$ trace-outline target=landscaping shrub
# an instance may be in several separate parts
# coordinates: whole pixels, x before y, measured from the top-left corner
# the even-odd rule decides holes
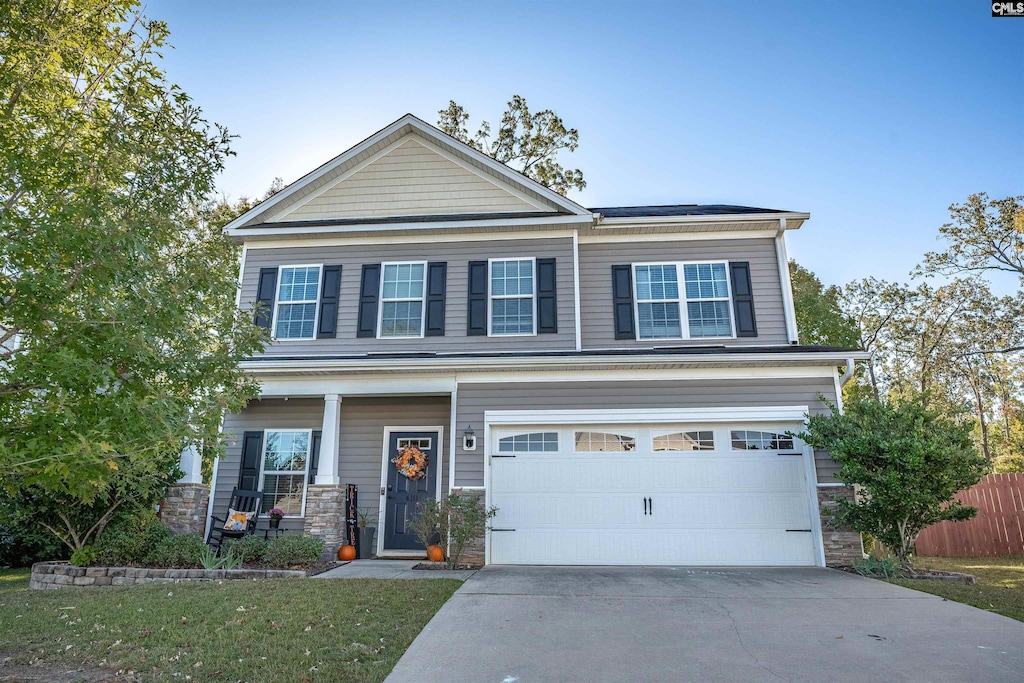
[[[268,548],[268,542],[254,535],[250,535],[237,539],[227,539],[224,544],[226,550],[233,556],[238,558],[243,564],[250,565],[259,564],[263,563],[266,557]]]
[[[151,549],[143,559],[143,563],[152,567],[171,568],[196,568],[202,566],[201,558],[206,546],[200,535],[193,533],[168,536]]]
[[[96,555],[95,564],[103,566],[130,566],[144,564],[149,553],[166,540],[173,536],[173,532],[162,524],[151,509],[120,519],[107,528],[94,546]]]
[[[94,563],[96,558],[96,554],[92,546],[86,545],[76,550],[71,554],[70,561],[71,565],[83,567],[88,566]]]
[[[69,549],[51,534],[47,532],[42,532],[21,524],[4,524],[0,525],[0,567],[27,567],[35,562],[67,559]]]
[[[900,574],[900,561],[895,557],[873,557],[873,556],[854,564],[855,571],[864,576],[882,576],[886,578],[897,578]]]
[[[267,545],[264,563],[271,568],[284,569],[294,567],[309,567],[316,563],[324,552],[324,542],[322,538],[308,535],[291,535],[276,538],[270,541]]]

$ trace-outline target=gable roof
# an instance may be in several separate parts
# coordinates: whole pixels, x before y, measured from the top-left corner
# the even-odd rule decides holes
[[[348,171],[363,167],[402,145],[402,141],[412,137],[418,146],[432,149],[452,162],[453,167],[460,167],[493,184],[507,187],[511,198],[521,198],[520,207],[508,203],[507,210],[536,208],[540,215],[561,215],[592,216],[592,212],[494,159],[446,134],[411,114],[407,114],[296,181],[225,226],[225,231],[235,235],[241,228],[279,224],[285,226],[292,220],[323,221],[325,214],[293,215],[289,210],[330,191],[332,186]]]

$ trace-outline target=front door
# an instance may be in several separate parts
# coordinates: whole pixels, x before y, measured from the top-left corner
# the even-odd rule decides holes
[[[417,513],[417,503],[435,499],[438,443],[439,436],[438,432],[391,432],[388,450],[385,455],[387,472],[383,546],[385,550],[424,550],[424,546],[417,539],[411,528],[412,519]],[[392,461],[401,451],[410,446],[416,446],[427,458],[426,476],[412,481],[399,471]]]

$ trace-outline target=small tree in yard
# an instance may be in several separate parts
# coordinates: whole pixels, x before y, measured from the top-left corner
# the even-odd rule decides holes
[[[851,402],[843,414],[833,405],[830,414],[811,416],[805,432],[799,437],[812,446],[829,450],[840,466],[837,478],[849,485],[859,486],[861,495],[855,502],[840,499],[835,501],[836,511],[834,522],[874,536],[894,551],[903,569],[912,569],[910,557],[921,529],[942,521],[960,521],[972,518],[978,511],[954,499],[956,493],[977,483],[986,472],[987,463],[970,442],[970,424],[959,424],[926,407],[925,397],[918,396],[899,404],[862,400]]]
[[[482,508],[475,497],[462,495],[457,490],[439,501],[431,500],[419,505],[420,509],[412,523],[413,530],[419,540],[426,546],[431,544],[436,537],[440,536],[440,544],[447,549],[446,564],[448,568],[455,569],[459,567],[462,556],[468,543],[481,536],[486,532],[488,520],[494,517],[497,511],[496,507]]]

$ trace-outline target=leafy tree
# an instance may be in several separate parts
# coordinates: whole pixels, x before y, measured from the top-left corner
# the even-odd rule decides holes
[[[945,251],[927,253],[921,271],[934,273],[951,274],[996,270],[1017,274],[1024,285],[1024,196],[1008,197],[998,200],[989,200],[987,193],[970,194],[963,205],[954,204],[949,207],[952,221],[940,227],[940,238],[948,243]]]
[[[841,289],[833,285],[826,288],[814,273],[798,264],[795,260],[790,260],[789,267],[798,329],[802,343],[807,344],[843,347],[856,347],[860,342],[860,330],[856,321],[842,312],[840,305]]]
[[[470,115],[454,101],[450,101],[448,107],[438,112],[438,127],[447,134],[518,170],[530,178],[565,196],[571,187],[582,191],[586,184],[580,169],[566,169],[555,159],[562,150],[573,152],[578,148],[579,136],[577,129],[567,129],[562,119],[549,109],[532,113],[523,97],[515,95],[508,103],[496,136],[492,140],[491,125],[486,121],[482,122],[476,133],[471,136],[467,124]]]
[[[841,466],[837,478],[847,484],[858,486],[862,494],[853,502],[841,499],[835,501],[835,522],[874,536],[892,549],[904,568],[913,568],[910,559],[916,539],[923,528],[944,520],[956,521],[970,519],[977,511],[953,499],[956,493],[977,483],[987,470],[987,463],[975,450],[970,439],[970,426],[947,418],[927,407],[925,397],[919,395],[896,404],[863,399],[847,404],[843,414],[833,405],[830,414],[811,416],[802,439],[813,447],[827,449]]]
[[[185,93],[167,82],[157,63],[167,35],[167,26],[142,15],[135,0],[12,0],[0,6],[0,386],[0,486],[56,516],[39,518],[76,549],[90,542],[128,498],[149,492],[173,475],[178,452],[186,442],[218,444],[218,427],[224,410],[238,410],[258,391],[255,382],[239,370],[238,361],[262,349],[266,335],[235,307],[238,250],[211,221],[207,198],[230,150],[227,131],[206,121]]]

